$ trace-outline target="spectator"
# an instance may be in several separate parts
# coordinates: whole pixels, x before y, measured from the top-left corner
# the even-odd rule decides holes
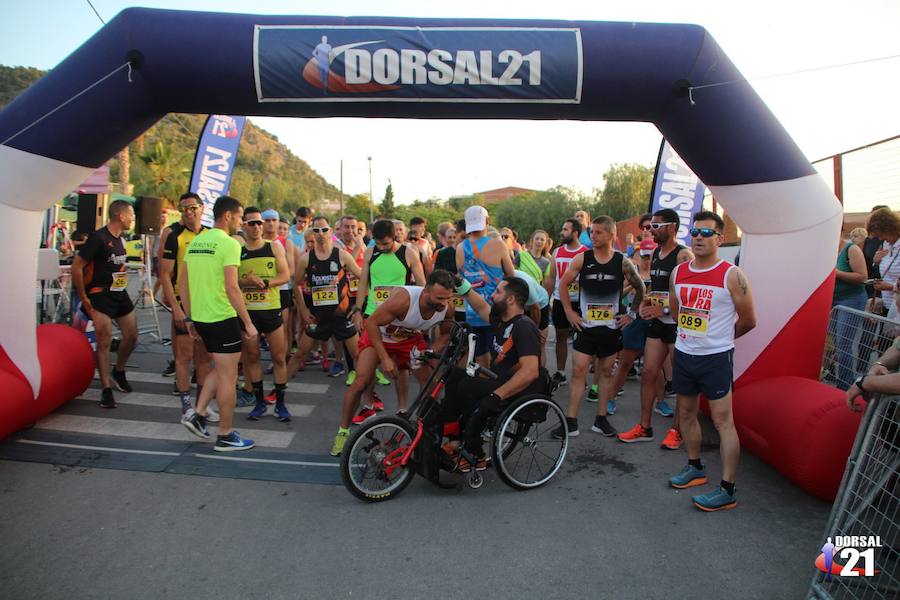
[[[861,397],[867,401],[870,393],[895,394],[900,394],[900,375],[897,371],[900,366],[900,337],[896,337],[893,343],[871,367],[866,374],[857,378],[847,391],[846,400],[849,410],[856,412],[862,411],[862,407],[857,404],[857,398]]]
[[[861,311],[865,309],[867,298],[864,284],[867,274],[863,251],[852,241],[840,241],[835,274],[836,278],[832,306],[841,306]],[[852,313],[845,311],[837,311],[830,326],[836,350],[837,364],[837,383],[839,388],[846,389],[851,384],[854,374],[851,351],[852,340],[855,335],[854,324],[860,320]]]

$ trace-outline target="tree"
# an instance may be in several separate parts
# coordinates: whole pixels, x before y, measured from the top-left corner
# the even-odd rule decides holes
[[[155,195],[170,200],[175,200],[189,188],[188,174],[189,170],[186,166],[186,154],[177,152],[174,145],[158,140],[149,150],[138,157],[147,168],[149,179],[135,183],[135,195]]]
[[[380,207],[380,211],[383,216],[393,218],[396,210],[393,199],[394,197],[391,179],[386,187],[384,199]]]
[[[549,190],[510,198],[491,207],[492,221],[497,227],[504,226],[516,230],[521,239],[527,239],[535,229],[544,229],[554,238],[565,219],[572,217],[576,210],[584,206],[568,197],[565,189],[560,187]]]
[[[621,164],[612,164],[603,176],[605,185],[600,196],[600,203],[598,210],[610,216],[617,221],[630,218],[645,212],[649,202],[653,175],[653,168],[634,163]]]
[[[356,194],[345,199],[344,213],[348,215],[353,215],[359,220],[368,222],[373,211],[374,206],[367,194]]]

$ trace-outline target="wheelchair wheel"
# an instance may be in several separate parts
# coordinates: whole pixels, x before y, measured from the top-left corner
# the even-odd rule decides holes
[[[505,409],[497,421],[491,445],[492,459],[499,476],[506,484],[516,489],[529,489],[541,486],[552,478],[562,465],[568,447],[568,436],[560,440],[553,438],[552,432],[559,427],[566,425],[565,415],[552,399],[540,395],[521,398]]]
[[[341,458],[340,470],[343,482],[346,488],[357,497],[366,501],[374,502],[386,500],[401,492],[411,481],[415,473],[413,465],[409,462],[404,468],[399,464],[402,457],[414,438],[415,433],[411,424],[404,419],[391,416],[371,420],[362,425],[347,441]]]

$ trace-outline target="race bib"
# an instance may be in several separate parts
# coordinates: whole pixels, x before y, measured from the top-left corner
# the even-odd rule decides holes
[[[652,306],[658,306],[662,308],[669,306],[669,293],[662,291],[650,291],[647,296],[647,298]]]
[[[572,282],[568,285],[567,289],[571,298],[577,298],[579,295],[580,287],[577,280]]]
[[[353,277],[348,277],[349,283],[349,291],[354,294],[358,291],[359,281],[357,278]]]
[[[314,286],[312,289],[312,300],[314,306],[321,306],[338,305],[338,285],[327,285],[325,286]]]
[[[615,306],[612,304],[588,304],[587,308],[586,321],[592,326],[602,326],[614,324],[615,320]]]
[[[109,290],[113,292],[118,292],[125,291],[127,287],[127,272],[116,272],[118,273],[113,273],[112,278],[113,278]]]
[[[246,290],[243,292],[245,304],[248,310],[261,310],[277,308],[273,304],[271,290]]]
[[[378,306],[387,300],[390,296],[393,288],[390,286],[376,286],[373,290],[372,300],[375,306]]]
[[[451,296],[451,302],[456,312],[465,312],[466,308],[464,298],[461,296]]]
[[[685,335],[695,337],[706,337],[710,311],[699,309],[682,307],[679,311],[678,322],[678,326],[679,332]]]

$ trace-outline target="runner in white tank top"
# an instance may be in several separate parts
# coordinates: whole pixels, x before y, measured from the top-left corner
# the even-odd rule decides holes
[[[392,296],[400,289],[405,290],[409,296],[409,308],[403,319],[395,318],[389,325],[379,327],[384,344],[399,344],[404,343],[414,336],[420,336],[432,326],[446,319],[447,307],[440,311],[435,311],[432,317],[425,319],[421,316],[419,301],[424,288],[417,286],[399,286],[392,291]]]
[[[734,340],[753,329],[756,322],[749,282],[740,268],[718,258],[717,250],[723,239],[723,219],[713,212],[702,211],[694,215],[694,226],[690,230],[694,260],[675,267],[671,279],[669,301],[671,315],[677,315],[677,334],[674,353],[672,386],[677,396],[677,408],[682,416],[680,425],[688,456],[688,464],[668,481],[673,488],[684,489],[705,484],[708,480],[705,467],[700,460],[701,430],[697,417],[701,392],[708,401],[711,418],[719,433],[721,459],[723,470],[721,483],[716,489],[692,498],[695,507],[708,512],[736,508],[735,478],[740,452],[740,442],[733,422],[732,401]]]

